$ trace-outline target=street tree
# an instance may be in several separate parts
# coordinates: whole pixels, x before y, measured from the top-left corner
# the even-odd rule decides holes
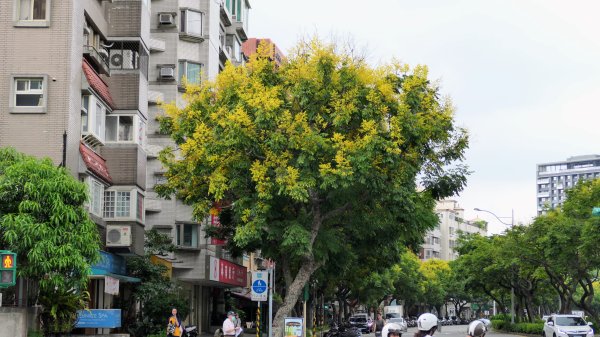
[[[2,247],[14,251],[18,254],[18,276],[39,281],[39,296],[37,300],[43,305],[43,311],[40,316],[45,333],[68,332],[72,329],[77,310],[84,308],[88,300],[87,288],[90,265],[98,259],[100,244],[98,231],[95,223],[91,221],[84,205],[88,199],[88,192],[85,184],[75,179],[66,169],[54,166],[50,159],[39,159],[22,154],[11,148],[1,148],[0,153],[0,242]]]
[[[592,217],[592,208],[600,204],[600,180],[594,180],[580,183],[573,188],[567,191],[567,198],[562,207],[554,210],[550,210],[545,214],[537,217],[532,225],[528,228],[526,240],[530,242],[531,253],[528,257],[535,263],[541,266],[549,279],[550,283],[560,298],[560,313],[569,313],[573,304],[585,311],[595,323],[600,323],[599,313],[593,304],[595,293],[594,283],[599,281],[600,259],[597,246],[600,236],[598,229],[600,225],[600,218]]]
[[[172,136],[178,148],[163,151],[160,158],[167,169],[167,183],[158,189],[162,196],[175,196],[192,205],[196,219],[203,219],[216,202],[231,207],[231,221],[235,229],[229,241],[230,249],[259,250],[266,257],[276,260],[291,283],[287,286],[283,302],[275,316],[275,334],[281,334],[283,319],[297,302],[303,287],[315,271],[329,263],[339,263],[331,258],[338,252],[364,239],[376,247],[387,245],[402,246],[419,238],[438,223],[433,208],[436,200],[455,194],[464,187],[467,171],[461,163],[467,144],[466,132],[454,124],[452,104],[446,99],[441,99],[438,86],[428,79],[428,69],[422,65],[413,68],[397,63],[376,68],[340,48],[314,40],[300,43],[279,68],[268,58],[268,49],[264,47],[243,67],[227,66],[214,81],[208,81],[199,86],[188,86],[186,107],[166,106],[166,116],[161,119],[162,130]]]
[[[423,276],[422,289],[421,293],[423,302],[430,308],[435,308],[439,315],[441,312],[441,308],[445,301],[446,291],[443,280],[444,276],[445,275],[451,272],[448,262],[444,260],[434,258],[422,262],[419,269]]]

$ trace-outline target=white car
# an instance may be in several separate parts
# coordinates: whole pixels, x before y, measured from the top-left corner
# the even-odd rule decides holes
[[[401,331],[404,333],[408,332],[407,331],[407,324],[405,320],[401,317],[397,317],[395,318],[391,318],[387,319],[386,323],[393,323],[397,324],[401,327]]]
[[[575,315],[551,315],[544,324],[544,337],[593,337],[594,333],[593,329],[591,327],[592,323],[587,323],[582,317]]]

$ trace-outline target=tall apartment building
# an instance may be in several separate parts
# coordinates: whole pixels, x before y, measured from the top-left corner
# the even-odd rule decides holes
[[[420,259],[425,260],[436,258],[448,261],[456,259],[459,255],[455,250],[456,242],[460,233],[478,233],[482,235],[487,235],[487,227],[485,223],[477,220],[468,221],[464,220],[464,209],[454,200],[442,200],[437,203],[435,210],[439,218],[439,223],[437,227],[428,233],[425,237],[425,241],[420,252]]]
[[[226,313],[226,298],[232,294],[231,289],[247,287],[247,262],[242,259],[232,259],[219,241],[206,238],[203,226],[211,223],[218,223],[218,214],[198,223],[192,218],[192,208],[173,198],[168,200],[160,199],[154,191],[154,186],[163,182],[165,170],[158,159],[158,153],[166,147],[175,145],[168,135],[160,133],[157,119],[163,112],[158,102],[173,103],[182,108],[186,105],[183,95],[187,83],[197,84],[203,81],[214,79],[229,61],[237,66],[246,62],[240,46],[247,39],[249,4],[247,0],[154,0],[151,7],[150,36],[149,88],[148,159],[146,182],[147,187],[146,218],[147,229],[154,228],[163,233],[172,236],[176,245],[176,252],[164,258],[172,264],[173,276],[184,289],[190,304],[190,315],[185,323],[199,326],[201,332],[212,332],[221,325]]]
[[[92,219],[98,225],[103,248],[102,261],[93,267],[90,277],[91,308],[113,308],[114,290],[105,290],[105,276],[122,283],[140,281],[127,275],[123,256],[143,254],[145,229],[146,157],[145,147],[148,110],[147,98],[150,21],[149,1],[117,0],[109,1],[87,0],[6,0],[0,2],[0,79],[0,146],[14,146],[17,150],[39,157],[50,157],[56,165],[65,165],[75,177],[88,184],[91,193],[88,207]],[[20,279],[17,294],[26,294],[28,283]],[[15,304],[21,306],[31,305],[25,296],[17,297]]]
[[[564,161],[538,164],[536,172],[537,179],[536,183],[537,191],[537,207],[538,215],[544,214],[545,210],[555,208],[561,205],[566,198],[566,190],[576,185],[579,180],[583,180],[594,179],[600,177],[600,155],[573,156]]]
[[[244,0],[5,0],[0,4],[0,41],[0,146],[14,146],[17,150],[39,157],[49,157],[58,165],[62,163],[79,179],[87,183],[90,190],[89,212],[99,229],[102,241],[102,261],[92,268],[90,291],[92,298],[91,308],[113,308],[114,294],[107,293],[105,277],[109,276],[123,283],[140,281],[127,276],[124,257],[144,254],[144,231],[154,227],[172,236],[177,248],[176,253],[161,260],[172,268],[172,276],[186,289],[191,311],[187,324],[197,324],[204,333],[215,329],[210,326],[221,325],[225,311],[225,289],[248,286],[244,259],[233,260],[216,240],[206,239],[200,223],[193,221],[190,208],[175,200],[160,200],[154,191],[155,184],[163,181],[164,170],[157,159],[158,151],[173,144],[167,135],[160,134],[156,118],[161,112],[158,102],[175,102],[180,106],[186,105],[181,95],[185,89],[183,78],[190,84],[214,78],[229,60],[236,65],[246,62],[240,47],[247,38],[249,3]],[[18,299],[20,305],[28,305],[24,296]],[[217,215],[204,222],[218,222]],[[97,329],[96,333],[108,333],[109,329]]]

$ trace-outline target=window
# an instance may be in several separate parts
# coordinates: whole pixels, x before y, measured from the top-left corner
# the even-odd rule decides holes
[[[91,213],[98,216],[102,216],[103,207],[104,189],[104,185],[97,180],[93,178],[89,177],[88,180],[88,184],[90,192],[89,211]]]
[[[134,142],[141,145],[144,145],[145,135],[145,124],[138,115],[106,115],[106,142]]]
[[[196,11],[187,9],[181,11],[180,32],[183,33],[198,36],[202,36],[202,21],[203,17],[201,12]]]
[[[235,62],[241,62],[242,60],[241,43],[237,35],[233,34],[230,34],[226,36],[226,45],[231,48],[231,56]]]
[[[166,184],[168,180],[167,179],[163,174],[157,174],[155,177],[155,184],[157,185]]]
[[[104,218],[115,219],[136,219],[143,222],[144,213],[143,196],[136,188],[132,190],[128,189],[125,190],[121,188],[106,190],[104,193]]]
[[[198,248],[198,224],[176,224],[176,242],[177,246],[189,248]]]
[[[10,104],[10,111],[16,113],[42,113],[46,112],[47,92],[47,76],[13,76],[11,79],[11,86],[12,96]]]
[[[454,227],[449,227],[449,235],[452,235],[450,236],[454,235]]]
[[[49,18],[50,0],[16,0],[15,13],[15,26],[30,26],[45,27],[49,26]]]
[[[81,120],[81,124],[82,138],[88,143],[92,145],[103,144],[105,140],[105,117],[108,109],[100,99],[93,95],[85,94],[87,95],[82,95]]]
[[[184,84],[184,77],[187,83],[194,84],[199,84],[201,81],[201,64],[187,61],[179,61],[179,77],[178,75],[180,85]]]

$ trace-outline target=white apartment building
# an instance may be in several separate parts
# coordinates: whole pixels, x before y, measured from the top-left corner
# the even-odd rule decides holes
[[[562,205],[566,197],[566,190],[576,185],[579,180],[586,180],[600,178],[600,155],[585,155],[581,156],[570,157],[565,161],[538,164],[536,172],[537,179],[536,183],[537,197],[537,207],[538,215],[542,214],[548,209],[552,209]]]
[[[448,261],[456,259],[459,255],[454,249],[460,233],[478,233],[482,235],[487,235],[487,224],[479,220],[474,220],[468,221],[464,220],[464,209],[459,205],[457,201],[448,199],[439,201],[436,206],[436,212],[440,220],[438,226],[425,235],[424,243],[420,251],[420,259],[425,260],[436,258]]]

